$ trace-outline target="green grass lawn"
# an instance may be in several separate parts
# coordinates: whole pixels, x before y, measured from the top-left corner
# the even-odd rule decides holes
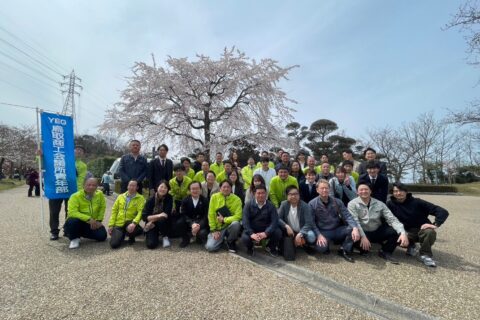
[[[459,184],[452,184],[459,190],[457,191],[466,195],[479,196],[480,196],[480,182],[473,182],[475,183]]]
[[[25,181],[23,180],[19,180],[7,179],[3,179],[1,180],[0,181],[0,191],[1,191],[14,188],[20,186],[25,185]]]

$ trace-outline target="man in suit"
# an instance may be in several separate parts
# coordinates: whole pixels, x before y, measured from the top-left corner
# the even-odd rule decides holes
[[[316,173],[314,170],[308,169],[306,173],[306,180],[299,185],[300,193],[300,199],[304,201],[307,205],[310,201],[318,196],[318,194],[316,190]]]
[[[158,188],[159,185],[162,180],[169,181],[173,176],[173,164],[172,160],[168,159],[167,160],[168,146],[163,144],[158,147],[157,152],[158,150],[159,157],[150,162],[149,169],[150,195],[153,195]]]
[[[367,173],[366,168],[366,164],[370,161],[377,161],[379,162],[380,174],[387,176],[387,167],[385,162],[378,161],[376,158],[376,152],[373,148],[369,147],[364,151],[363,155],[364,154],[365,161],[361,163],[358,167],[358,171],[359,175],[361,175]]]
[[[207,237],[209,232],[208,215],[208,206],[209,204],[207,199],[201,195],[201,182],[195,181],[189,184],[190,195],[183,199],[181,204],[180,211],[186,218],[187,228],[188,234],[183,239],[179,247],[186,247],[190,242],[190,236],[196,237],[198,243],[206,243]]]
[[[380,174],[380,165],[378,161],[369,161],[366,165],[367,172],[359,177],[359,184],[368,184],[371,186],[372,192],[371,196],[376,199],[384,203],[385,204],[387,199],[388,191],[388,184],[389,184],[388,180],[385,175]]]

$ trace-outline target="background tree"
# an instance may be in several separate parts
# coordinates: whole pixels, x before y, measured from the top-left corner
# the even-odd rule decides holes
[[[302,147],[302,142],[307,136],[309,132],[307,126],[302,126],[297,122],[291,122],[285,126],[285,129],[287,129],[287,136],[293,139],[295,144],[295,150],[297,151],[301,149]]]
[[[137,62],[132,69],[133,76],[129,78],[127,88],[121,92],[122,101],[107,111],[107,115],[101,128],[102,132],[126,133],[135,136],[141,135],[147,141],[159,142],[169,139],[186,152],[199,148],[203,149],[207,154],[219,150],[223,151],[235,141],[243,139],[254,143],[263,148],[269,148],[280,141],[282,124],[291,121],[291,108],[286,104],[295,103],[277,86],[280,80],[285,79],[292,68],[297,66],[281,67],[273,59],[263,59],[258,62],[247,57],[244,53],[234,49],[225,49],[219,60],[215,60],[203,55],[197,55],[197,61],[190,61],[186,58],[177,58],[169,57],[166,61],[166,67],[157,67],[154,58],[152,66],[142,62]]]
[[[320,119],[313,122],[310,126],[307,138],[309,142],[304,145],[311,149],[315,157],[319,158],[322,154],[326,154],[330,155],[330,149],[332,146],[332,142],[328,141],[327,137],[333,132],[338,129],[337,124],[333,121],[326,119]]]
[[[17,168],[23,174],[27,168],[35,166],[35,150],[37,149],[36,142],[35,130],[33,126],[24,126],[18,127],[3,125],[0,124],[0,171],[4,169],[8,169],[5,173],[7,175],[12,175],[13,169]],[[6,167],[8,162],[8,168]]]
[[[98,135],[83,135],[75,136],[75,144],[82,145],[87,150],[86,157],[87,159],[91,159],[106,156],[114,157],[118,157],[125,153],[129,152],[128,151],[126,144],[115,138],[111,137],[105,137],[101,135],[97,134]]]

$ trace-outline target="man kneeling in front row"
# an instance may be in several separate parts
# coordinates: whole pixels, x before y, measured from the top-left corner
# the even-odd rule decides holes
[[[369,184],[360,182],[357,189],[358,197],[352,200],[348,204],[348,209],[358,224],[361,237],[359,245],[362,252],[368,252],[371,248],[371,243],[379,243],[382,247],[378,254],[382,258],[394,264],[400,264],[392,255],[398,243],[403,247],[407,247],[409,243],[404,227],[392,213],[384,203],[376,199],[371,196],[371,187]]]
[[[268,244],[266,248],[268,253],[273,257],[277,257],[278,255],[277,247],[282,234],[278,226],[278,220],[279,220],[276,208],[267,198],[267,191],[265,185],[258,185],[255,190],[255,200],[251,201],[244,206],[242,219],[244,231],[241,239],[246,248],[249,255],[253,255],[253,248],[255,243],[259,243],[265,239],[269,240]]]
[[[443,208],[421,199],[415,198],[408,191],[406,186],[402,183],[395,183],[393,187],[393,195],[387,203],[388,207],[404,226],[406,230],[409,241],[409,245],[406,252],[407,255],[414,256],[417,254],[415,242],[420,242],[420,247],[418,259],[427,266],[432,267],[436,267],[431,248],[436,240],[436,229],[444,223],[449,215],[448,211]],[[435,216],[435,222],[432,224],[428,217],[430,215]]]
[[[102,191],[97,190],[97,178],[90,178],[85,181],[84,189],[73,194],[70,198],[68,204],[68,216],[64,228],[70,240],[70,249],[78,248],[80,243],[80,237],[82,237],[99,241],[105,241],[107,237],[107,232],[102,223],[104,217],[106,206],[106,202]]]

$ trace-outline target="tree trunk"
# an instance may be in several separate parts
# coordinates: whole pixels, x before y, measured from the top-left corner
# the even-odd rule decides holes
[[[206,147],[204,151],[205,155],[205,158],[210,162],[213,160],[210,158],[211,144],[211,137],[210,128],[211,124],[210,120],[209,111],[205,109],[204,114],[204,146]]]

